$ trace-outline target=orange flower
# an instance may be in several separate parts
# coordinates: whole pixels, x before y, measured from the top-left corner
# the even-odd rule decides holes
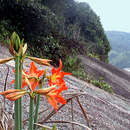
[[[65,104],[66,104],[66,100],[62,97],[58,90],[54,90],[50,92],[46,95],[46,96],[48,100],[49,103],[53,106],[56,111],[58,110],[58,103]]]
[[[52,75],[48,77],[49,81],[49,86],[56,85],[60,87],[62,87],[63,90],[63,87],[65,91],[67,88],[67,87],[63,78],[64,78],[65,75],[71,75],[71,73],[67,73],[60,70],[62,70],[62,62],[60,59],[60,64],[59,68],[55,69],[53,66],[52,71]]]
[[[27,83],[25,77],[27,77],[30,83],[32,91],[33,89],[33,92],[37,85],[38,86],[39,86],[39,82],[38,81],[40,77],[44,74],[44,70],[37,70],[36,66],[35,66],[34,62],[31,62],[30,67],[30,68],[29,72],[25,72],[24,70],[23,79],[23,84],[22,85],[24,89],[24,86],[27,86]]]
[[[57,111],[58,107],[58,103],[65,104],[66,102],[66,100],[62,97],[60,93],[64,90],[63,88],[59,89],[56,89],[56,86],[52,85],[54,86],[52,86],[48,88],[44,88],[33,91],[37,94],[43,95],[47,97],[49,103],[53,106],[56,111]]]
[[[0,95],[6,96],[4,97],[11,101],[15,101],[27,93],[28,92],[22,89],[10,89],[12,90],[8,90],[0,93]]]
[[[27,80],[26,80],[27,78],[29,82],[32,90],[33,92],[37,85],[38,86],[39,86],[39,82],[38,81],[41,75],[42,76],[44,74],[44,70],[37,70],[36,66],[35,66],[34,62],[31,62],[30,64],[30,68],[29,72],[27,72],[23,70],[23,72],[22,79],[23,77],[22,84],[22,88],[25,88],[23,87],[28,86]],[[14,79],[13,81],[10,83],[14,83]]]

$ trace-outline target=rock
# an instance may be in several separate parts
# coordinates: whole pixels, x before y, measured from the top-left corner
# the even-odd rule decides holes
[[[126,98],[126,99],[130,99],[130,74],[125,72],[125,71],[118,68],[110,64],[106,64],[106,63],[100,61],[93,58],[86,58],[88,57],[79,56],[79,57],[81,60],[87,74],[88,73],[90,75],[94,76],[96,78],[103,77],[103,80],[108,83],[108,84],[112,86],[112,90],[113,89],[115,94],[119,95]]]
[[[44,122],[58,121],[62,121],[61,122],[56,124],[58,130],[72,130],[72,124],[68,123],[61,123],[63,121],[67,121],[80,123],[79,125],[75,125],[73,126],[75,130],[87,130],[87,127],[84,127],[84,125],[87,126],[87,122],[82,111],[84,108],[84,113],[86,113],[89,120],[90,126],[91,129],[96,130],[130,130],[130,102],[128,99],[124,98],[123,94],[110,94],[94,86],[93,85],[78,79],[72,76],[66,76],[65,80],[69,89],[64,93],[63,94],[66,99],[68,99],[77,94],[79,94],[78,99],[79,97],[80,105],[76,97],[71,100],[67,100],[68,102],[65,106],[60,109],[57,113],[53,115],[55,112],[50,104],[48,104],[47,100],[43,97],[41,97],[40,108],[39,123],[50,126],[54,124],[53,123],[49,124]],[[12,79],[14,79],[14,75],[12,71],[13,67],[12,64],[5,65],[0,65],[0,89],[2,92],[3,88],[5,79],[7,72],[7,66],[11,67],[10,68],[9,76],[7,82],[7,89],[12,88],[15,86],[9,84]],[[22,100],[23,102],[23,119],[24,121],[27,117],[28,119],[29,96],[24,96]],[[13,102],[6,100],[6,109],[9,113],[13,111]],[[28,63],[30,62],[28,59],[24,65],[24,67],[28,68]],[[47,120],[48,115],[52,112],[53,117],[51,117]],[[22,129],[26,130],[27,128],[27,124],[25,121],[24,128]],[[93,68],[97,65],[91,65],[91,68]],[[39,69],[44,68],[46,67],[39,66]],[[102,73],[106,73],[106,69],[105,68]],[[127,91],[128,86],[125,90],[122,86],[123,90]],[[114,72],[114,76],[118,72]],[[112,75],[110,72],[107,72],[106,75],[110,73]],[[72,111],[73,113],[73,121],[72,118]],[[49,68],[49,73],[51,69],[52,68]],[[1,100],[3,96],[0,96]],[[82,105],[83,109],[80,109]],[[98,68],[103,68],[99,66]],[[119,76],[120,78],[121,80],[121,76]],[[116,79],[115,82],[117,81]],[[123,96],[118,96],[121,95]]]

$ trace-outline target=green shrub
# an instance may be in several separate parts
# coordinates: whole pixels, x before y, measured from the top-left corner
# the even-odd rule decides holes
[[[86,78],[86,73],[84,71],[83,67],[81,65],[81,60],[79,58],[72,56],[67,56],[64,62],[63,61],[64,66],[63,64],[64,68],[63,67],[64,71],[69,72],[73,73],[71,74],[79,78],[84,79]]]
[[[0,21],[0,41],[2,42],[6,42],[7,37],[11,34],[10,33],[7,29],[6,27],[8,26],[8,22],[3,20],[4,21]]]
[[[107,83],[104,81],[103,82],[103,78],[99,78],[98,80],[92,79],[90,80],[90,84],[91,83],[96,86],[110,93],[113,93],[112,87]]]
[[[58,40],[56,39],[52,36],[48,36],[46,37],[42,37],[44,38],[39,41],[41,42],[37,42],[37,44],[30,43],[29,46],[30,46],[29,50],[29,54],[35,56],[39,57],[46,58],[53,60],[56,65],[60,64],[59,63],[59,59],[61,59],[63,55],[64,51],[63,53],[63,48]]]
[[[97,54],[89,53],[88,56],[94,58],[98,60],[100,60],[99,56]]]
[[[8,36],[9,38],[14,30],[17,31],[16,27],[14,27],[11,25],[11,21],[9,20],[1,20],[0,23],[0,41],[6,43],[8,43]]]

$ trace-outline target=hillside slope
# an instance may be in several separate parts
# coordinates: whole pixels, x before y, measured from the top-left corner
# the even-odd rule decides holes
[[[87,114],[90,124],[90,128],[94,130],[99,130],[103,129],[108,130],[129,130],[130,126],[130,101],[124,98],[125,96],[123,91],[127,89],[129,89],[128,86],[118,93],[116,94],[110,94],[86,82],[80,80],[72,76],[68,76],[66,77],[65,78],[66,82],[69,88],[67,92],[65,93],[64,94],[66,98],[67,99],[77,94],[75,93],[77,93],[81,96],[78,96],[81,103],[84,109]],[[39,123],[43,124],[44,122],[51,121],[64,121],[70,121],[72,120],[71,111],[72,113],[72,108],[71,103],[72,105],[73,103],[74,122],[78,122],[82,124],[87,125],[86,120],[85,120],[82,112],[77,101],[77,100],[76,96],[70,104],[70,100],[66,100],[69,102],[63,108],[59,110],[59,112],[55,114],[55,113],[52,109],[52,107],[47,105],[47,104],[43,98],[41,98],[41,105],[40,112],[45,110],[49,110],[46,112],[42,112],[40,115]],[[123,81],[127,81],[127,76],[129,76],[122,71],[123,76],[119,74],[120,70],[115,68],[111,68],[113,67],[97,61],[98,60],[88,59],[83,59],[83,60],[88,67],[91,71],[93,70],[94,75],[98,75],[99,77],[99,71],[107,77],[107,75],[110,79],[116,77],[120,77],[119,81],[121,80]],[[0,92],[1,90],[2,92],[5,79],[5,77],[7,73],[7,66],[3,65],[0,65],[0,78],[1,76],[0,85]],[[7,83],[8,88],[12,88],[14,86],[10,86],[10,82],[14,77],[13,71],[12,70],[15,64],[11,63],[7,65],[10,67],[10,71]],[[23,100],[24,102],[23,106],[24,114],[23,116],[25,120],[28,116],[28,97],[24,96]],[[66,130],[72,130],[72,125],[70,124],[63,124],[62,122],[62,125],[57,123],[56,125],[59,129]],[[6,57],[9,55],[8,50],[4,46],[0,47],[0,57]],[[13,112],[13,105],[11,101],[6,100],[6,110],[11,113]],[[74,129],[77,130],[88,130],[87,127],[82,126],[74,125]],[[115,88],[115,92],[118,92],[118,88],[120,88],[119,84],[121,83],[116,80],[115,81],[116,85]],[[28,68],[28,63],[31,61],[26,60],[24,67]],[[26,122],[24,125],[24,129],[26,129]],[[0,100],[2,103],[2,98],[0,95]],[[50,113],[53,113],[52,116],[50,116]],[[38,69],[42,68],[40,65]],[[47,119],[49,115],[50,119]],[[49,72],[50,70],[52,68],[49,68]],[[108,75],[110,73],[113,75]],[[113,76],[115,77],[110,77]],[[118,96],[121,95],[123,96]]]
[[[130,33],[121,32],[115,31],[107,31],[106,34],[110,43],[110,44],[112,48],[112,49],[109,53],[109,63],[110,63],[120,68],[129,68],[130,66]]]
[[[95,77],[96,79],[103,78],[104,81],[111,85],[113,89],[115,94],[119,95],[126,98],[126,99],[130,99],[130,74],[128,73],[124,70],[122,70],[110,64],[106,64],[100,61],[93,58],[89,58],[80,56],[79,57],[82,61],[82,63],[84,67],[86,73]]]

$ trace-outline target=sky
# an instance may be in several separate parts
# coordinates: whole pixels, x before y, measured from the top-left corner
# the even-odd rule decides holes
[[[89,3],[90,6],[94,11],[100,18],[102,24],[105,31],[117,31],[130,32],[130,0],[76,0],[74,1],[85,2]]]

